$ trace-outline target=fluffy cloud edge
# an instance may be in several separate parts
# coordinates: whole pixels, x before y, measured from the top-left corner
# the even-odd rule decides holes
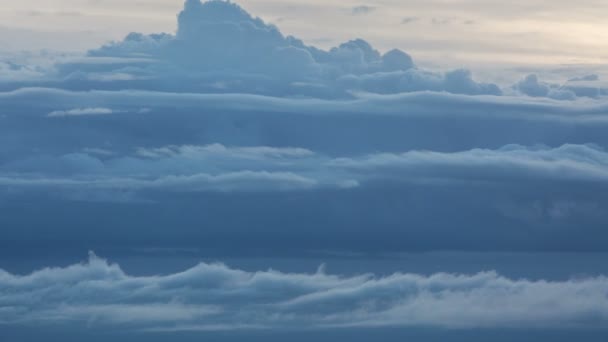
[[[50,112],[46,117],[59,117],[76,116],[99,115],[107,115],[112,114],[117,112],[109,108],[97,107],[90,107],[88,108],[76,108],[68,110],[58,110]]]
[[[91,326],[160,331],[253,329],[260,328],[287,329],[306,329],[393,326],[432,326],[448,328],[518,327],[581,328],[608,329],[608,279],[603,276],[573,280],[557,281],[510,279],[491,271],[468,275],[440,273],[429,275],[399,273],[383,276],[368,274],[345,276],[327,274],[321,267],[316,273],[286,273],[272,270],[252,272],[231,268],[223,264],[201,263],[191,269],[172,274],[148,276],[130,276],[122,268],[92,254],[87,262],[60,268],[46,268],[27,275],[15,275],[0,269],[0,288],[6,295],[0,297],[0,323],[11,325],[71,324],[86,321]]]
[[[0,185],[27,191],[54,189],[70,192],[85,189],[92,191],[156,191],[187,192],[298,191],[325,188],[348,189],[376,181],[422,183],[431,181],[450,182],[490,182],[507,184],[538,180],[559,182],[564,181],[606,183],[608,179],[608,154],[601,148],[589,145],[565,145],[558,148],[539,147],[535,148],[512,145],[497,150],[479,149],[453,153],[425,151],[412,151],[399,154],[384,153],[355,157],[333,158],[304,149],[260,147],[228,147],[218,144],[204,146],[170,146],[152,149],[138,149],[134,155],[117,157],[99,156],[82,152],[60,156],[32,158],[3,165],[0,169]]]
[[[585,124],[602,124],[608,122],[608,102],[599,100],[589,100],[563,101],[545,98],[483,95],[475,96],[427,91],[386,95],[367,93],[357,93],[354,99],[332,100],[309,98],[285,98],[252,94],[236,93],[214,94],[165,92],[141,90],[132,90],[110,91],[105,90],[75,91],[53,88],[21,88],[21,89],[0,93],[0,99],[6,105],[29,108],[31,114],[41,110],[49,110],[54,111],[56,107],[87,108],[95,108],[109,105],[133,112],[149,112],[155,109],[178,108],[182,109],[248,111],[262,109],[267,112],[304,115],[309,116],[322,115],[393,115],[407,117],[452,117],[494,119],[513,119],[526,121],[557,122]],[[33,98],[46,100],[32,103]],[[4,115],[16,115],[9,112]]]
[[[139,148],[132,155],[112,156],[81,152],[57,156],[32,157],[4,164],[0,168],[0,185],[28,189],[56,188],[60,189],[123,190],[137,191],[146,190],[189,192],[212,191],[272,191],[305,190],[320,188],[351,188],[375,181],[384,181],[414,183],[436,180],[447,182],[489,182],[511,184],[538,180],[558,182],[562,181],[589,182],[604,184],[608,182],[608,152],[598,146],[567,144],[557,148],[508,145],[498,149],[475,149],[453,153],[414,150],[402,153],[380,153],[350,157],[332,157],[301,148],[249,147],[229,147],[219,144],[202,146],[169,146],[157,148]]]

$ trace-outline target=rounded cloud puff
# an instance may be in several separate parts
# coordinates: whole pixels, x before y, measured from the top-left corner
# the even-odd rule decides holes
[[[91,253],[89,261],[63,268],[47,268],[24,276],[14,275],[0,269],[0,288],[5,294],[0,299],[0,324],[24,324],[89,322],[90,327],[133,329],[157,331],[198,331],[246,329],[366,327],[392,326],[397,327],[425,326],[455,328],[564,327],[593,327],[604,330],[608,325],[608,301],[605,294],[608,278],[602,277],[557,282],[516,280],[503,277],[494,272],[465,275],[441,273],[426,275],[396,273],[382,277],[368,274],[345,277],[327,274],[321,266],[316,273],[284,273],[272,270],[253,272],[230,268],[222,264],[200,264],[183,272],[151,277],[127,275],[118,265],[109,263]]]
[[[353,39],[327,51],[305,45],[300,39],[283,35],[278,28],[252,16],[234,3],[218,0],[203,2],[199,0],[188,0],[178,18],[178,30],[175,36],[166,34],[146,35],[131,33],[122,41],[112,43],[90,52],[90,56],[111,58],[116,57],[140,57],[145,56],[158,60],[154,65],[134,66],[127,71],[124,67],[110,72],[133,73],[146,78],[146,82],[138,82],[136,87],[170,90],[184,90],[196,92],[213,92],[216,84],[222,84],[222,91],[252,93],[276,96],[303,96],[329,98],[349,97],[352,91],[391,93],[430,90],[476,95],[481,94],[501,95],[499,88],[492,84],[476,83],[468,70],[460,70],[446,74],[429,72],[418,69],[410,55],[400,50],[393,49],[383,55],[363,39]],[[115,83],[123,86],[134,83],[123,80]],[[86,74],[88,70],[81,67],[77,69]],[[309,86],[303,87],[303,81]]]

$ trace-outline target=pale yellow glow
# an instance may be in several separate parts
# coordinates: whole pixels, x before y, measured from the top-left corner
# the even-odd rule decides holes
[[[241,0],[237,2],[252,13],[280,27],[284,33],[300,37],[310,44],[328,48],[343,41],[359,37],[366,39],[382,51],[395,47],[405,50],[418,59],[433,62],[452,57],[456,63],[471,64],[478,62],[515,63],[523,64],[604,63],[608,58],[608,22],[604,19],[608,10],[608,2],[595,0],[568,1],[528,0],[373,0],[366,1],[310,0]],[[86,50],[109,40],[118,39],[132,31],[148,32],[174,32],[177,13],[184,2],[180,0],[22,0],[18,1],[6,0],[0,7],[0,41],[5,47],[18,46],[25,48],[39,47],[78,50]],[[373,7],[373,11],[367,14],[353,15],[351,8],[362,5]],[[28,38],[42,34],[47,39],[28,42]],[[74,38],[70,40],[62,39],[61,34]],[[407,24],[403,23],[405,18],[410,18]]]

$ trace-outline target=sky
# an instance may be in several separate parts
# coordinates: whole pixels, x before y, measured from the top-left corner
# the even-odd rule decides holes
[[[421,59],[445,66],[447,58],[450,66],[468,66],[474,63],[541,64],[603,64],[608,56],[604,41],[608,27],[603,18],[608,6],[603,1],[585,0],[579,2],[534,0],[527,1],[438,0],[422,1],[414,0],[354,1],[244,0],[239,2],[244,8],[267,21],[280,26],[284,33],[299,37],[309,44],[327,48],[357,36],[368,40],[381,50],[397,47],[408,51]],[[80,51],[92,48],[109,40],[118,40],[131,31],[148,33],[159,32],[172,32],[176,29],[174,16],[182,6],[182,0],[119,1],[115,0],[65,0],[49,1],[26,0],[4,2],[0,7],[0,40],[4,49],[35,49],[44,48]]]
[[[603,341],[608,333],[608,149],[608,92],[604,64],[602,3],[459,1],[308,2],[284,1],[56,1],[43,3],[24,0],[0,5],[0,264],[0,341],[216,340],[221,341],[348,340],[493,341]]]

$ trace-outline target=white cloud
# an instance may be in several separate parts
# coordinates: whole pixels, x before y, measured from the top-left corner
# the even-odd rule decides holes
[[[287,328],[310,329],[329,327],[394,326],[433,326],[453,328],[492,327],[581,327],[608,328],[608,301],[606,294],[608,279],[601,277],[552,282],[508,279],[493,272],[465,275],[437,273],[429,276],[397,273],[386,276],[367,274],[347,277],[327,274],[322,271],[310,274],[272,271],[249,272],[230,268],[221,264],[200,264],[183,272],[159,276],[129,276],[118,266],[92,255],[88,262],[61,268],[49,268],[21,276],[0,270],[0,289],[4,294],[0,299],[0,322],[7,324],[19,323],[27,325],[87,322],[89,326],[110,327],[120,324],[128,329],[171,330],[221,330],[261,328]]]
[[[134,155],[110,157],[99,160],[97,151],[69,154],[57,157],[38,157],[11,162],[0,167],[0,185],[33,189],[56,188],[70,191],[82,188],[93,190],[152,190],[185,192],[218,191],[269,191],[306,190],[318,188],[350,188],[376,181],[384,182],[415,183],[434,181],[512,184],[540,181],[608,182],[608,153],[603,149],[589,145],[564,145],[558,148],[537,147],[532,148],[516,145],[509,145],[497,150],[481,149],[450,153],[427,151],[411,151],[403,153],[381,153],[352,157],[335,158],[300,148],[246,147],[231,147],[216,144],[205,146],[170,146],[159,148],[139,148]]]
[[[0,177],[0,184],[11,187],[18,187],[35,190],[49,188],[70,192],[84,189],[101,191],[108,190],[122,191],[149,190],[176,192],[199,192],[218,191],[222,192],[273,191],[303,190],[315,188],[319,185],[316,180],[293,173],[287,172],[242,171],[238,172],[229,172],[215,175],[203,173],[195,173],[187,175],[171,175],[154,178],[116,177],[101,177],[81,176],[77,178],[53,177],[46,178],[42,177]],[[338,183],[333,186],[349,186],[353,183]]]
[[[309,41],[321,37],[330,37],[334,42],[348,38],[354,33],[365,36],[385,49],[397,46],[411,50],[417,55],[441,63],[446,55],[463,57],[463,62],[450,61],[453,65],[472,64],[479,60],[516,60],[520,63],[535,61],[558,63],[570,62],[574,59],[584,59],[588,61],[598,61],[607,54],[602,43],[602,33],[606,30],[602,15],[606,9],[604,4],[595,0],[586,0],[575,6],[567,1],[555,1],[537,0],[530,2],[507,3],[496,0],[458,0],[447,2],[438,0],[418,1],[406,1],[390,0],[382,2],[382,15],[366,17],[368,25],[361,25],[361,18],[344,15],[345,1],[290,1],[289,5],[277,0],[239,0],[244,7],[267,19],[282,18],[292,18],[281,23],[285,30]],[[66,46],[79,49],[119,37],[135,29],[143,32],[168,31],[175,29],[173,18],[183,1],[150,0],[142,7],[133,2],[110,0],[89,2],[85,1],[56,0],[51,7],[37,0],[24,0],[18,3],[8,3],[1,19],[6,26],[29,28],[38,32],[72,31],[76,37],[64,40],[57,35],[39,37],[7,35],[5,41],[10,45],[29,46],[37,49],[43,44],[48,47]],[[483,23],[480,29],[461,28],[457,27],[444,30],[425,27],[413,30],[400,30],[398,24],[403,17],[412,15],[428,17],[434,16],[451,17],[466,13],[467,17]],[[45,12],[82,12],[83,17],[61,17],[45,16],[37,18],[35,25],[18,13],[34,9]],[[355,1],[345,5],[359,5],[367,2]],[[136,16],[130,15],[136,11],[140,14]],[[500,51],[513,51],[507,54]],[[375,29],[368,30],[369,25]]]
[[[576,98],[576,94],[568,89],[556,84],[549,84],[545,82],[541,82],[536,75],[532,74],[527,76],[522,80],[517,83],[514,87],[515,89],[524,94],[533,97],[547,97],[559,100],[572,100]]]
[[[106,115],[116,113],[112,109],[99,107],[93,108],[78,108],[67,110],[59,110],[51,112],[46,116],[51,117],[55,117],[78,116],[101,115]]]
[[[503,90],[465,69],[449,70],[442,67],[455,62],[442,56],[441,71],[422,70],[405,51],[375,48],[364,39],[353,39],[324,51],[307,45],[228,2],[189,0],[174,34],[130,34],[76,59],[60,54],[4,58],[0,64],[0,101],[3,107],[0,135],[0,184],[1,223],[7,240],[28,243],[53,233],[59,239],[86,239],[115,242],[138,241],[143,229],[152,239],[200,244],[233,231],[270,245],[282,221],[287,223],[295,242],[280,240],[284,245],[304,250],[318,244],[347,249],[393,250],[442,248],[540,250],[605,250],[601,237],[605,230],[608,180],[607,87],[594,67],[563,67],[569,71],[527,68],[506,71]],[[391,3],[377,7],[377,15],[351,16],[349,10],[360,3],[339,4],[340,15],[359,24],[393,20],[395,35],[418,35],[426,29],[486,30],[488,21],[475,15],[389,11]],[[488,44],[461,34],[452,41],[427,41],[458,56],[459,47],[477,44],[474,49],[483,50]],[[122,303],[99,304],[86,309],[106,320]],[[181,321],[196,314],[180,302],[166,308]],[[147,215],[114,215],[122,210],[135,213],[142,208],[130,201],[159,205]],[[41,216],[5,209],[33,204],[40,208]],[[88,212],[73,210],[82,201],[117,201],[87,208]],[[429,18],[450,18],[447,25],[430,25]],[[131,312],[160,311],[144,303]],[[79,306],[65,307],[70,316],[80,311]],[[196,225],[212,227],[205,231],[191,228]],[[117,113],[147,113],[143,115],[108,115]],[[247,215],[227,215],[223,213],[244,211]],[[408,17],[411,27],[398,24]],[[537,3],[523,8],[538,11]],[[281,23],[297,22],[292,15]],[[460,25],[470,18],[476,25]],[[118,7],[130,5],[108,0]],[[492,53],[510,50],[504,46]],[[75,216],[61,214],[64,208]],[[91,223],[79,228],[85,218]]]
[[[223,92],[255,93],[276,96],[305,96],[329,98],[346,98],[353,91],[366,91],[382,93],[395,93],[422,90],[443,91],[473,95],[482,94],[502,94],[496,85],[475,82],[470,71],[460,70],[444,73],[434,73],[417,69],[411,57],[401,50],[394,49],[382,54],[363,39],[353,39],[328,50],[322,50],[305,44],[297,38],[283,35],[278,28],[252,16],[234,3],[222,1],[188,1],[178,17],[178,29],[176,34],[151,34],[130,33],[123,41],[114,42],[89,52],[90,63],[67,63],[57,66],[65,80],[80,81],[79,85],[85,87],[108,87],[114,80],[116,88],[163,89],[169,91],[216,92],[219,83]],[[351,10],[356,14],[370,13],[375,7],[359,6]],[[111,61],[118,59],[128,64],[104,62],[105,57]],[[142,63],[142,57],[147,57],[146,63]]]
[[[27,84],[45,84],[72,89],[144,89],[177,92],[225,92],[262,94],[279,97],[298,96],[329,98],[349,98],[352,92],[363,91],[386,94],[417,91],[442,91],[461,94],[478,95],[485,94],[500,95],[502,91],[496,84],[477,81],[468,69],[459,69],[452,71],[431,72],[417,68],[410,56],[399,49],[385,49],[383,54],[363,39],[354,39],[327,50],[309,46],[295,37],[283,35],[278,28],[252,16],[233,2],[216,1],[189,1],[179,16],[177,34],[154,34],[130,33],[121,41],[116,41],[89,52],[86,58],[57,64],[55,72],[41,73],[37,80]],[[549,85],[542,82],[522,83],[518,93],[568,100],[581,96],[598,98],[606,94],[606,90],[572,85],[545,89]],[[353,6],[353,13],[368,13],[377,7],[367,5]],[[24,84],[8,82],[13,89]],[[403,17],[397,17],[394,22],[404,21]],[[411,19],[419,16],[407,16]]]

